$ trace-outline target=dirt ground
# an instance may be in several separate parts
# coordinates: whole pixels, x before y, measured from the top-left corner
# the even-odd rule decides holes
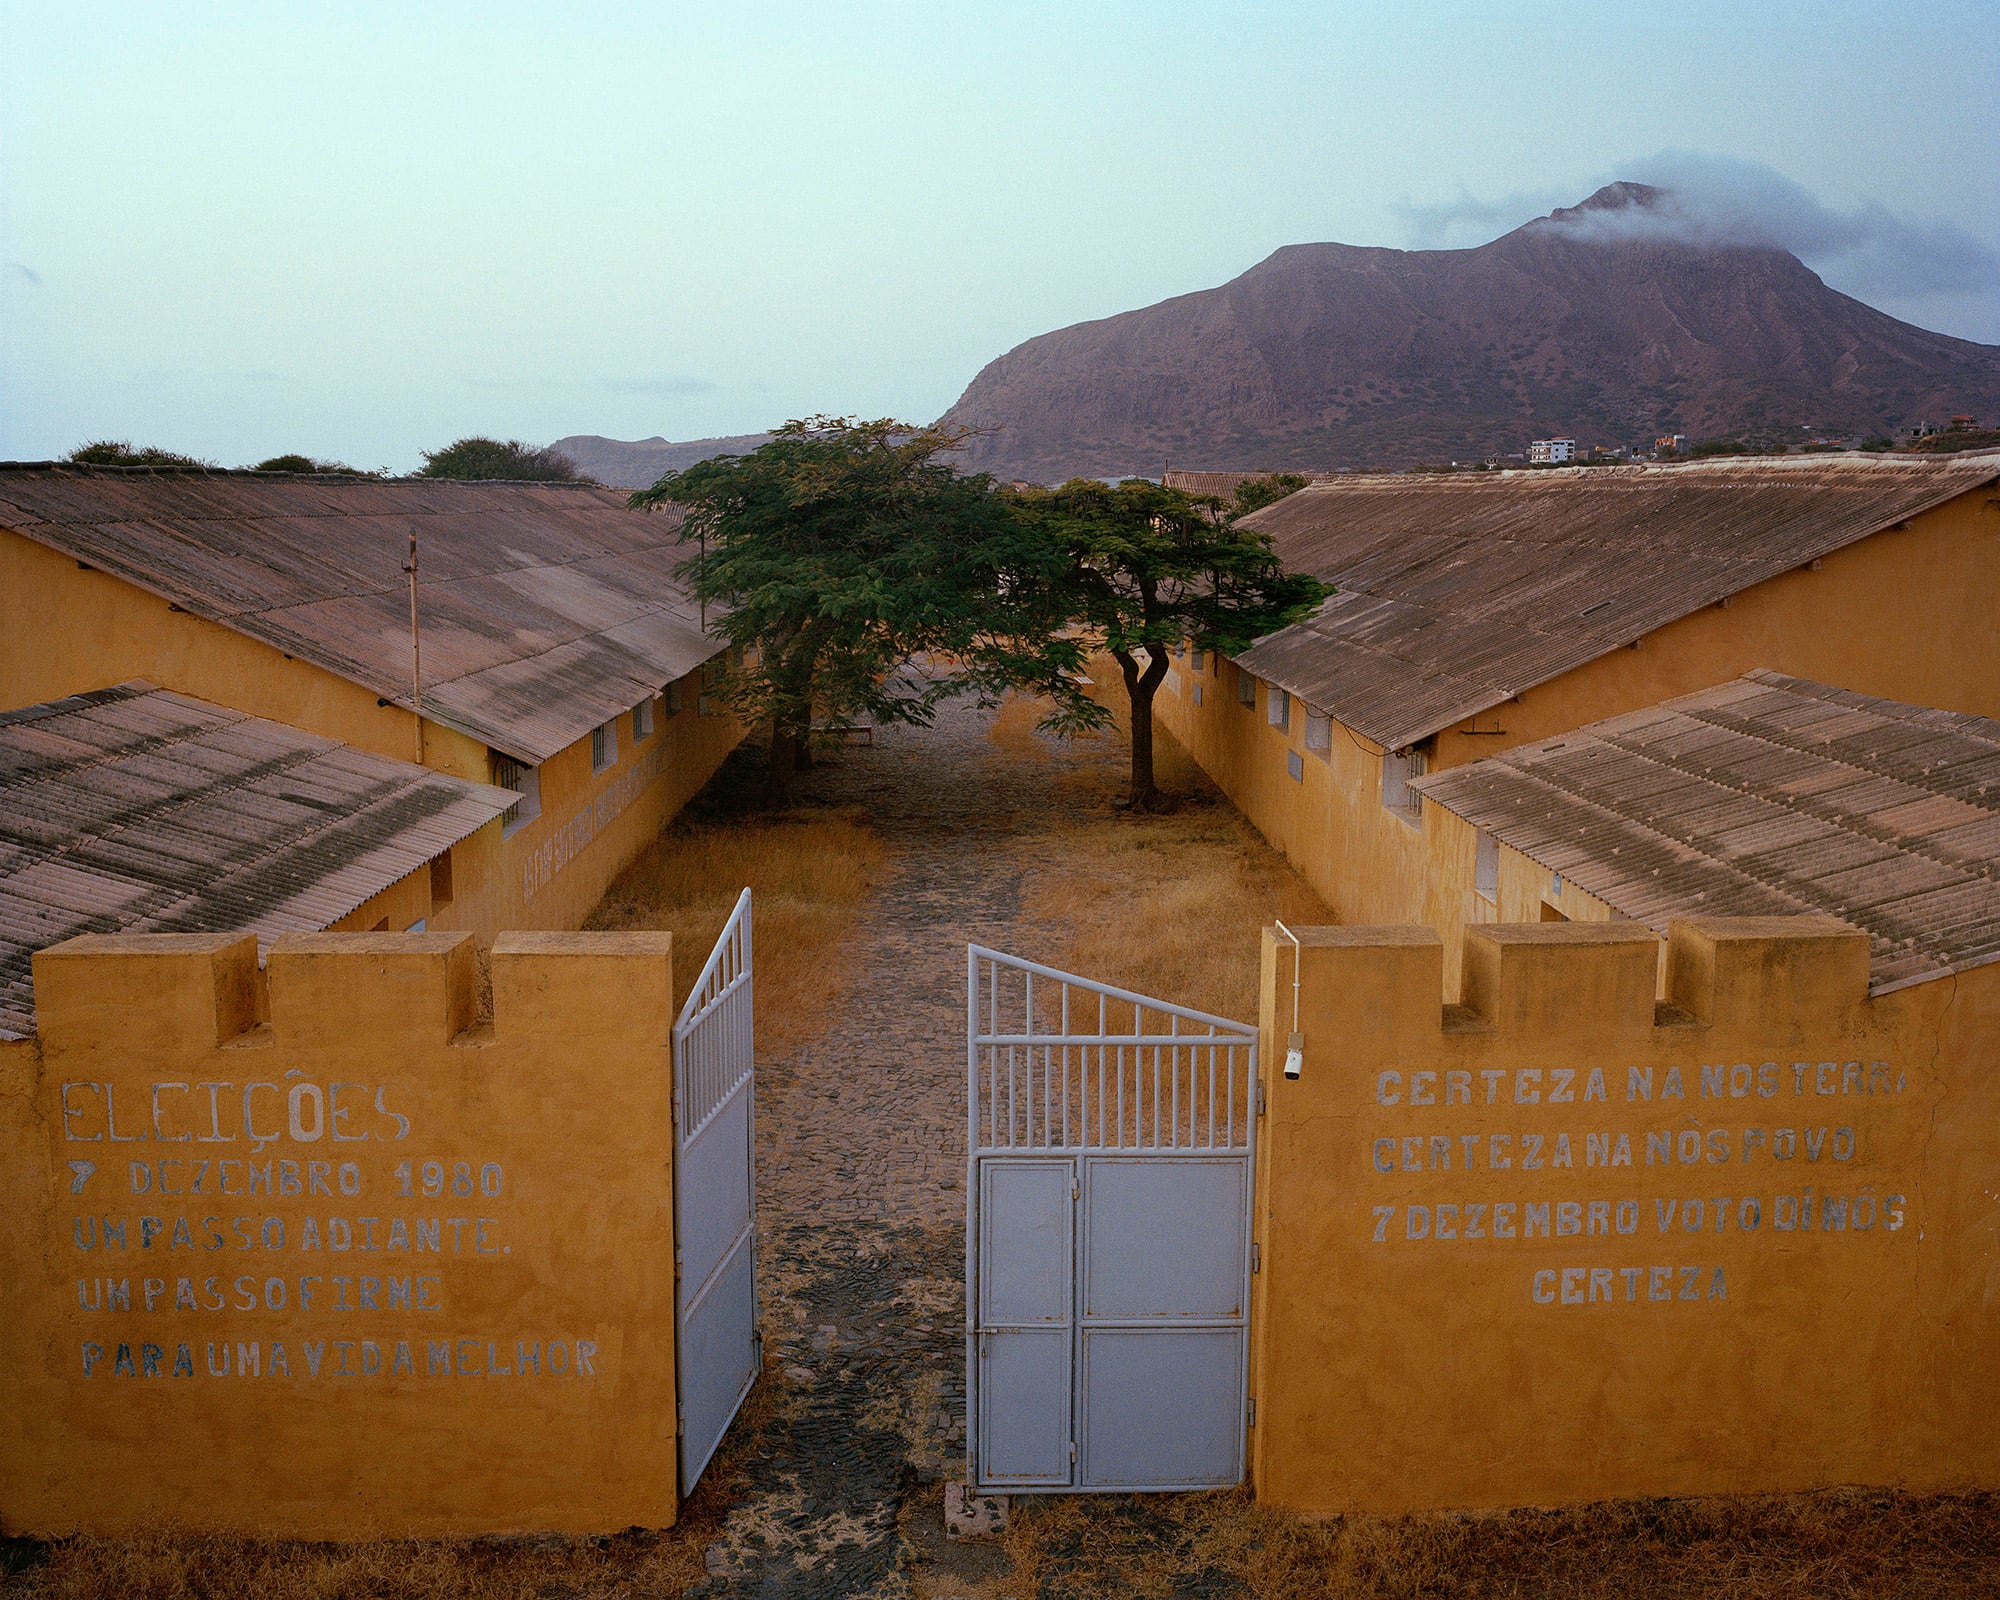
[[[760,986],[758,1174],[767,1371],[676,1530],[604,1540],[303,1546],[172,1538],[0,1546],[0,1588],[26,1596],[247,1597],[652,1596],[943,1600],[947,1597],[1405,1597],[1982,1596],[2000,1595],[2000,1498],[1847,1493],[1732,1501],[1631,1502],[1553,1512],[1299,1523],[1240,1494],[1016,1500],[1012,1529],[998,1544],[950,1544],[942,1535],[942,1485],[963,1472],[964,946],[970,940],[1215,1012],[1253,1018],[1259,928],[1266,919],[1325,920],[1312,893],[1167,744],[1162,777],[1187,797],[1171,814],[1134,818],[1112,808],[1124,772],[1122,740],[1056,745],[1033,732],[1034,707],[1016,702],[995,715],[949,706],[932,729],[881,729],[872,745],[847,745],[807,777],[797,818],[745,827],[731,816],[744,764],[729,768],[691,819],[613,888],[594,926],[669,926],[695,952],[743,879],[757,887]]]

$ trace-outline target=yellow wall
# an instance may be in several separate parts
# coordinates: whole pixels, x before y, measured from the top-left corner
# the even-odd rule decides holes
[[[1980,489],[1824,558],[1818,570],[1794,570],[1680,620],[1437,736],[1428,769],[1438,771],[1721,682],[1760,666],[1913,703],[2000,717],[2000,498]],[[1285,750],[1303,748],[1304,706],[1296,701],[1288,734],[1267,725],[1263,684],[1255,712],[1236,705],[1232,664],[1209,658],[1209,671],[1195,675],[1186,659],[1176,662],[1180,693],[1161,692],[1154,705],[1161,722],[1311,883],[1343,922],[1433,922],[1441,917],[1427,875],[1436,851],[1421,831],[1380,806],[1381,748],[1336,724],[1329,756],[1304,755],[1304,783],[1286,777]],[[1122,698],[1115,669],[1099,664],[1093,676]],[[1190,690],[1202,683],[1205,704],[1195,708]]]
[[[59,626],[0,629],[0,708],[30,705],[136,678],[405,761],[415,759],[414,720],[406,709],[377,706],[377,694],[222,625],[172,608],[166,601],[9,531],[0,529],[0,590],[37,615],[62,619]],[[602,774],[592,774],[588,735],[541,765],[542,815],[505,836],[498,821],[483,827],[454,849],[452,904],[434,907],[423,873],[404,880],[334,926],[365,930],[386,915],[394,932],[426,916],[432,929],[468,929],[489,937],[500,928],[570,928],[579,925],[616,875],[704,784],[743,735],[734,717],[699,715],[701,669],[682,680],[684,710],[669,719],[663,699],[655,699],[655,734],[635,747],[629,710],[619,715],[619,760]],[[481,783],[495,779],[491,755],[481,741],[425,720],[424,765]]]
[[[1555,873],[1504,843],[1499,846],[1495,893],[1489,897],[1476,889],[1476,828],[1428,798],[1423,803],[1423,839],[1428,856],[1423,878],[1425,893],[1422,922],[1440,933],[1444,949],[1445,997],[1456,997],[1460,989],[1466,928],[1489,924],[1545,921],[1551,907],[1566,921],[1601,922],[1621,919],[1613,906],[1564,879],[1558,888]],[[1662,939],[1657,967],[1658,993],[1664,998],[1667,975],[1667,946]]]
[[[109,574],[80,568],[75,560],[11,531],[0,529],[0,592],[26,601],[46,625],[0,629],[0,707],[17,708],[142,678],[168,689],[320,734],[395,759],[416,760],[414,720],[407,708],[377,706],[378,694],[220,624],[172,608],[168,602]],[[476,781],[490,781],[484,744],[426,720],[423,764]]]
[[[698,709],[700,669],[682,680],[682,710],[670,719],[663,698],[654,702],[655,730],[647,741],[632,745],[630,712],[620,715],[618,761],[601,774],[592,775],[588,736],[550,759],[540,767],[541,812],[501,841],[490,890],[477,912],[456,907],[439,915],[446,927],[576,927],[597,903],[613,879],[705,783],[742,737],[742,725],[730,714],[702,715]],[[488,825],[497,837],[500,823]]]
[[[671,1523],[676,1509],[669,938],[665,935],[503,934],[493,953],[494,1023],[475,1030],[471,940],[432,934],[288,936],[260,975],[249,937],[206,935],[76,939],[35,957],[40,1041],[0,1047],[0,1529],[48,1535],[157,1525],[329,1538],[550,1530],[581,1534]]]
[[[1254,1315],[1252,1473],[1260,1497],[1305,1511],[1346,1512],[1552,1504],[1619,1496],[1777,1491],[1850,1483],[1928,1490],[2000,1485],[2000,1342],[1992,1338],[1992,1302],[2000,1281],[2000,1077],[2000,966],[1867,999],[1867,939],[1824,918],[1678,922],[1672,931],[1670,997],[1687,1015],[1655,1010],[1656,939],[1630,923],[1475,928],[1467,934],[1466,1010],[1440,1008],[1442,945],[1427,928],[1302,929],[1303,1075],[1281,1076],[1294,950],[1269,932],[1264,940],[1262,1057],[1268,1112],[1260,1130]]]

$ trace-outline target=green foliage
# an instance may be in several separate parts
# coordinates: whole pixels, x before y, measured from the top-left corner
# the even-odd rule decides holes
[[[940,699],[967,684],[990,690],[1065,658],[1072,667],[1082,660],[1077,646],[1035,648],[1045,615],[1033,607],[1050,588],[1052,558],[980,475],[960,475],[943,458],[966,438],[965,430],[913,427],[892,421],[817,416],[789,422],[749,455],[715,457],[670,474],[630,498],[635,507],[683,506],[681,539],[701,546],[682,573],[742,662],[723,673],[716,688],[739,713],[773,728],[766,802],[781,805],[789,796],[789,771],[809,749],[811,719],[926,722]],[[914,671],[906,664],[927,653],[939,662]]]
[[[129,441],[113,440],[95,440],[77,447],[64,459],[75,464],[118,466],[169,466],[213,469],[216,463],[154,447],[134,448]]]
[[[302,454],[283,454],[258,462],[251,471],[319,475],[375,476],[337,461],[316,459]]]
[[[1290,473],[1277,473],[1258,478],[1246,479],[1237,485],[1234,496],[1233,514],[1238,517],[1247,516],[1306,486],[1308,480],[1302,475]]]
[[[462,438],[437,451],[423,451],[425,465],[414,475],[422,477],[480,481],[492,480],[590,482],[570,458],[552,449],[535,447],[517,440],[503,441],[477,436]]]
[[[1246,526],[1219,502],[1133,478],[1114,486],[1080,478],[1053,490],[1015,491],[1011,497],[1019,515],[1056,560],[1055,578],[1020,581],[1024,604],[1035,582],[1048,585],[1036,594],[1042,615],[1064,619],[1061,644],[1103,650],[1118,662],[1131,706],[1133,753],[1131,804],[1143,810],[1154,802],[1150,703],[1167,670],[1171,651],[1184,643],[1223,654],[1238,654],[1257,637],[1297,620],[1324,597],[1327,589],[1313,577],[1283,571],[1267,536]],[[1057,727],[1084,721],[1073,690],[1057,694]]]

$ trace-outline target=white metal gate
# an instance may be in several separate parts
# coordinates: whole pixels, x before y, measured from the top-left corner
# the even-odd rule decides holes
[[[977,1490],[1173,1490],[1234,1485],[1242,1480],[1246,1427],[1252,1164],[1255,1134],[1257,1033],[1253,1027],[1110,987],[977,946],[968,946],[967,1378],[969,1479]]]
[[[676,1336],[680,1493],[691,1492],[762,1368],[755,1271],[754,1078],[751,893],[744,889],[674,1027],[676,1149],[675,1206],[677,1320]]]

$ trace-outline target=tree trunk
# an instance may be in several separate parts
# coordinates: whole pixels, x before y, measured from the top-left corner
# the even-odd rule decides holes
[[[795,727],[782,717],[773,717],[770,748],[764,784],[763,803],[767,809],[785,809],[791,802],[792,776],[797,766],[797,739]]]
[[[1154,771],[1153,699],[1167,671],[1168,655],[1159,647],[1147,644],[1148,663],[1142,671],[1133,655],[1120,651],[1112,652],[1119,664],[1127,692],[1130,711],[1131,766],[1127,805],[1135,811],[1150,812],[1161,808],[1162,799],[1156,787]]]

